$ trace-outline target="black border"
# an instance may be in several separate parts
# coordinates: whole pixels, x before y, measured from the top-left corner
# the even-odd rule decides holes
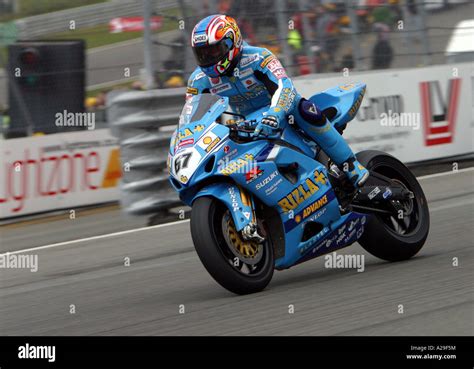
[[[307,368],[436,368],[473,368],[474,360],[474,337],[315,337],[263,337],[0,337],[0,369],[21,368],[134,368],[232,368],[288,368],[292,369]],[[55,345],[56,361],[51,364],[45,359],[18,359],[18,347],[26,343],[33,345]],[[455,354],[457,358],[440,360],[427,359],[421,360],[407,360],[406,354],[421,354],[412,350],[410,346],[439,346],[457,346],[454,350],[447,349],[429,352],[433,354]]]

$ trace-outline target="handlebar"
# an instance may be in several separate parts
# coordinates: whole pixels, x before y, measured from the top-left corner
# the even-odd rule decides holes
[[[234,123],[228,126],[230,130],[230,138],[234,140],[241,141],[250,141],[256,139],[253,135],[255,130],[257,121],[255,120],[245,120],[238,123]]]

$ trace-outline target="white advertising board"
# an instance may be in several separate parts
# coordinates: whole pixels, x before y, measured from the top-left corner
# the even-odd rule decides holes
[[[465,154],[473,152],[473,79],[472,64],[465,64],[437,66],[416,69],[369,72],[345,76],[340,76],[295,80],[295,85],[300,94],[307,98],[320,91],[354,82],[361,82],[367,85],[365,96],[355,119],[348,124],[344,136],[355,152],[371,149],[384,151],[407,163]]]
[[[74,132],[5,140],[0,140],[1,165],[0,170],[0,219],[46,211],[54,209],[73,209],[78,206],[114,201],[119,199],[119,191],[117,186],[121,175],[117,139],[111,136],[107,128],[102,130]]]

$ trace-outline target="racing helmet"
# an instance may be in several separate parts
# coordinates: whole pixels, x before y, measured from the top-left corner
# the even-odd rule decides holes
[[[243,41],[240,30],[235,20],[231,17],[224,15],[211,15],[200,21],[193,29],[191,40],[192,46],[196,61],[206,75],[212,78],[216,78],[226,73],[234,68],[241,54]]]

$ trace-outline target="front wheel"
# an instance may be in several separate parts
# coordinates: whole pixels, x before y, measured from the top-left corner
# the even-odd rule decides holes
[[[267,286],[273,276],[274,266],[273,246],[267,241],[262,244],[243,240],[236,230],[230,213],[223,203],[212,197],[200,197],[193,204],[191,216],[191,232],[194,245],[198,255],[205,268],[210,274],[221,286],[234,293],[243,295],[261,291]]]
[[[406,166],[391,155],[378,151],[368,150],[357,154],[357,158],[369,171],[384,175],[414,194],[414,198],[397,203],[398,213],[392,214],[374,214],[367,223],[364,233],[358,241],[363,248],[376,257],[389,261],[399,261],[408,259],[415,255],[423,246],[428,235],[430,222],[428,204],[422,189],[416,178]]]

